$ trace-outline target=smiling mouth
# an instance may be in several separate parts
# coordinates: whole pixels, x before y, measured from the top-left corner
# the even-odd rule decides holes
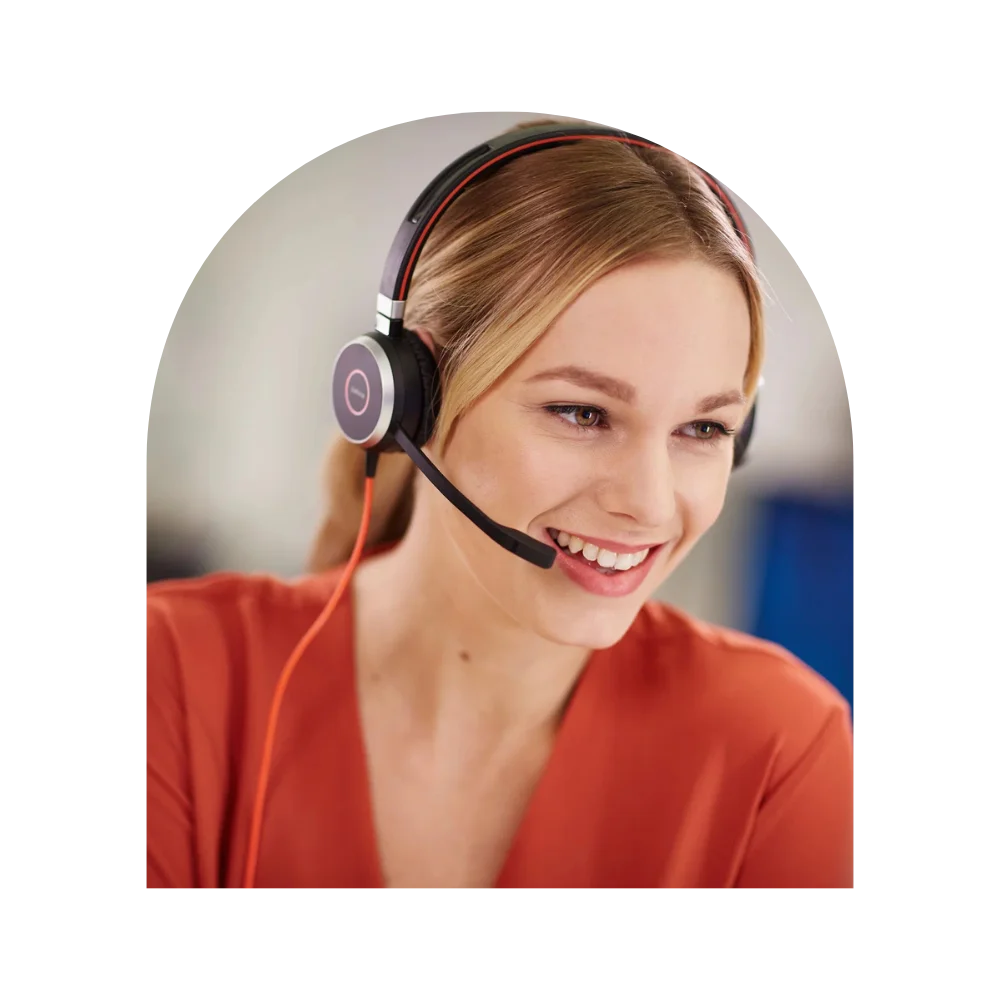
[[[663,543],[655,544],[637,551],[622,553],[601,547],[582,538],[558,529],[546,528],[547,533],[563,552],[572,558],[605,575],[620,575],[640,566],[660,549]]]

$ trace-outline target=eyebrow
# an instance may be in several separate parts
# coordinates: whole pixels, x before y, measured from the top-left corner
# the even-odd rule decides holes
[[[634,402],[636,391],[630,384],[585,368],[573,365],[566,365],[545,370],[530,377],[527,382],[547,380],[560,380],[569,382],[584,388],[600,392],[630,405]]]
[[[696,410],[700,415],[735,404],[746,405],[746,395],[741,390],[730,390],[705,397],[697,404]]]
[[[567,365],[553,368],[537,373],[526,380],[529,383],[545,380],[561,380],[575,384],[583,388],[600,392],[631,406],[636,398],[636,389],[627,382],[575,365]],[[707,413],[733,404],[745,405],[746,397],[742,391],[734,389],[704,397],[696,406],[696,411],[700,414]]]

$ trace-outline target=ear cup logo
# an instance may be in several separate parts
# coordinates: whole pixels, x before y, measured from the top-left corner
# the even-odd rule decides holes
[[[349,374],[345,383],[345,401],[348,408],[353,415],[358,416],[364,413],[368,406],[371,394],[369,381],[365,373],[359,368],[355,368]]]
[[[379,334],[361,336],[343,346],[337,356],[332,377],[331,394],[334,412],[338,426],[349,441],[369,447],[380,441],[388,430],[396,401],[390,357],[379,341]]]

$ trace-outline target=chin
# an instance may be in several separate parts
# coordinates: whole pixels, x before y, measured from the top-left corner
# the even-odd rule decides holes
[[[596,650],[610,648],[620,641],[634,622],[638,609],[636,609],[636,614],[630,615],[627,620],[614,626],[610,624],[603,628],[595,628],[591,626],[585,629],[576,644],[582,647]]]
[[[548,616],[547,620],[538,623],[536,631],[549,641],[562,645],[591,649],[606,649],[616,644],[627,632],[641,609],[642,601],[614,610],[610,609],[598,614],[592,612],[568,611],[561,615]]]
[[[585,593],[567,581],[558,579],[556,568],[545,572],[553,574],[554,591],[535,590],[535,599],[525,608],[522,595],[519,600],[521,606],[520,621],[533,621],[535,631],[549,641],[562,645],[597,650],[614,646],[630,629],[645,603],[650,599],[675,566],[679,553],[675,550],[653,556],[649,575],[634,592],[615,597]],[[659,556],[667,556],[667,565],[661,565]]]

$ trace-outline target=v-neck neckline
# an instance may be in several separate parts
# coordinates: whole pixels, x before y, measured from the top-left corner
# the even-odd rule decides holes
[[[591,651],[575,683],[566,705],[545,764],[520,818],[497,875],[490,888],[504,888],[516,885],[518,868],[533,831],[543,819],[560,783],[560,772],[565,771],[576,747],[580,746],[588,701],[608,650],[597,649]],[[353,574],[343,595],[344,667],[348,673],[345,689],[350,703],[350,743],[358,772],[355,787],[359,789],[359,836],[363,838],[364,855],[369,866],[368,881],[372,887],[387,888],[376,825],[371,771],[360,708],[358,666],[356,652],[356,606]],[[369,556],[390,546],[384,545],[376,548]]]

